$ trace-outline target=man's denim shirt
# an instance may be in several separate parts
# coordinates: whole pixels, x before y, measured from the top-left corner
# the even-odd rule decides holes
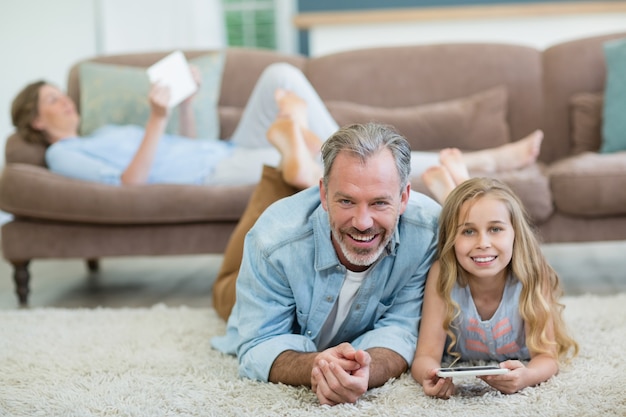
[[[219,351],[238,355],[240,376],[267,382],[273,361],[284,351],[316,352],[320,332],[339,295],[347,269],[340,263],[330,238],[331,232],[327,213],[321,206],[318,187],[313,187],[275,203],[266,210],[246,236],[242,263],[236,286],[236,303],[229,319],[225,336],[213,338],[212,345]],[[437,224],[441,206],[424,195],[412,192],[407,208],[401,216],[396,230],[386,250],[361,285],[347,317],[330,346],[349,341],[356,349],[387,348],[401,355],[410,366],[414,357],[426,275],[436,255]]]

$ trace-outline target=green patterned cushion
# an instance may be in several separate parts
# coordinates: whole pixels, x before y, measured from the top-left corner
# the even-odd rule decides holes
[[[150,84],[145,68],[87,62],[80,65],[80,85],[81,135],[87,135],[97,128],[107,124],[130,124],[145,126],[150,110],[148,99]],[[194,99],[193,106],[196,124],[196,130],[198,138],[218,138],[220,130],[217,106],[219,98],[224,56],[222,52],[212,52],[190,60],[190,64],[197,66],[202,78],[201,86]],[[171,112],[166,130],[169,133],[179,133],[179,121],[178,108],[174,108]]]
[[[604,45],[604,51],[606,59],[607,71],[607,77],[605,86],[603,116],[602,137],[602,144],[600,152],[607,153],[626,150],[626,39],[608,41]]]

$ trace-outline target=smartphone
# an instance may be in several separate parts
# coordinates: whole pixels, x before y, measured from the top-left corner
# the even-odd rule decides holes
[[[442,377],[469,376],[497,375],[509,372],[509,369],[503,368],[498,367],[496,364],[492,366],[476,366],[466,367],[444,368],[440,368],[437,373],[437,376]]]

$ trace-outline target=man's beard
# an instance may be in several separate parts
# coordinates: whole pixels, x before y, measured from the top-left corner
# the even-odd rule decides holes
[[[353,228],[341,229],[334,227],[331,223],[331,230],[334,240],[339,246],[342,253],[347,260],[352,264],[356,266],[362,266],[367,267],[375,263],[380,257],[391,239],[392,232],[383,229],[378,229],[375,233],[373,228],[362,232]],[[356,248],[348,244],[344,239],[345,235],[353,235],[355,236],[373,234],[379,234],[383,232],[383,237],[379,245],[374,248]]]

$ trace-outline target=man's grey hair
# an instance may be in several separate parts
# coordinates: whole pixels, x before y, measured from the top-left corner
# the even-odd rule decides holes
[[[345,151],[360,159],[364,163],[371,157],[384,149],[389,149],[395,161],[400,180],[400,193],[408,184],[411,167],[411,150],[408,141],[390,126],[376,123],[368,123],[366,124],[355,124],[343,127],[329,137],[322,147],[321,151],[324,168],[323,180],[324,188],[328,188],[329,176],[336,157],[340,152]]]

